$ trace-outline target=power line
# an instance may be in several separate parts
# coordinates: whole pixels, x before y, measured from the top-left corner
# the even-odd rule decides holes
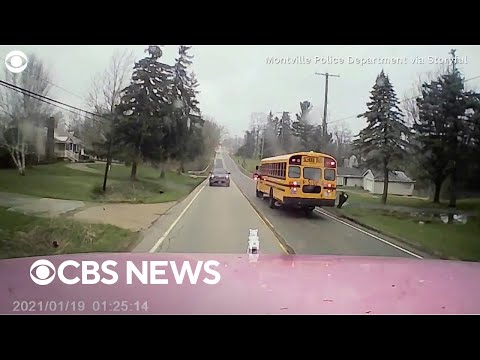
[[[87,100],[83,97],[68,90],[60,86],[55,84],[49,80],[44,78],[40,78],[39,76],[39,79],[44,81],[55,87],[56,87],[78,98],[82,100],[82,101],[86,101]],[[4,61],[6,61],[7,60],[1,57],[0,58]],[[31,75],[30,73],[29,75]]]
[[[59,101],[48,97],[22,88],[13,84],[11,84],[2,80],[0,80],[0,85],[2,85],[11,88],[12,90],[15,89],[18,91],[20,91],[26,95],[31,95],[36,96],[55,103],[74,109],[78,111],[83,112],[89,115],[98,117],[106,120],[110,120],[105,117],[91,112]]]
[[[82,112],[82,111],[88,114],[93,114],[93,115],[105,120],[110,120],[106,118],[89,112],[61,102],[49,98],[39,94],[34,93],[24,89],[0,80],[0,84],[8,89],[9,89],[43,102],[74,114],[78,116],[78,113],[67,108],[65,108],[52,102],[56,102]],[[90,120],[102,123],[104,122],[90,117]]]
[[[328,122],[328,124],[330,124],[353,118],[357,118],[358,115],[353,115],[346,117]],[[415,99],[420,96],[422,95],[420,94],[413,97],[399,101],[399,103],[402,103],[411,100]],[[479,78],[480,78],[480,74],[479,76],[475,76],[475,77],[464,80],[464,82],[465,82]]]

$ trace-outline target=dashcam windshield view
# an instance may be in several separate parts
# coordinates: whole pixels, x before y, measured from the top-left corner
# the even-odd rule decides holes
[[[391,46],[101,45],[28,46],[0,45],[0,282],[0,313],[11,314],[394,314],[461,314],[480,312],[480,70],[480,46]]]

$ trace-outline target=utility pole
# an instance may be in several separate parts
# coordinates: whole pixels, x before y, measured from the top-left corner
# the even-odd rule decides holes
[[[323,121],[322,132],[324,137],[328,136],[327,135],[327,114],[328,94],[328,80],[330,76],[335,77],[341,77],[338,75],[332,74],[326,73],[315,73],[316,75],[320,75],[325,76],[325,90],[324,109]]]
[[[115,120],[113,121],[111,125],[110,136],[107,155],[107,160],[105,168],[104,178],[103,185],[103,192],[107,191],[106,190],[106,186],[107,182],[108,172],[112,162],[112,150],[113,140],[114,128]]]
[[[267,127],[263,126],[262,137],[261,150],[260,159],[263,159],[264,150],[265,136],[266,128]]]
[[[450,53],[452,56],[452,69],[453,71],[451,72],[455,73],[456,69],[456,59],[455,52],[456,54],[456,49],[452,49],[450,52]]]

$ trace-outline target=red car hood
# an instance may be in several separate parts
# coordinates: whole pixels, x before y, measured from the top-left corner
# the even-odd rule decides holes
[[[164,253],[148,254],[124,253],[120,254],[102,253],[0,260],[0,313],[113,313],[196,314],[467,314],[480,313],[480,263],[435,260],[371,257],[277,255],[260,255],[257,262],[250,262],[247,255],[203,254],[170,254]],[[39,259],[48,259],[57,270],[59,265],[66,260],[103,262],[108,259],[117,262],[118,281],[112,285],[102,283],[66,285],[56,278],[49,284],[44,286],[33,283],[30,273],[32,264]],[[206,274],[201,273],[196,284],[185,281],[180,286],[168,269],[163,277],[169,280],[168,284],[143,284],[138,281],[128,285],[126,281],[127,261],[131,261],[138,269],[142,269],[142,262],[163,261],[174,261],[180,267],[184,260],[193,263],[210,260],[219,261],[219,266],[215,268],[222,277],[217,284],[208,284],[202,281]],[[64,272],[69,279],[81,275],[76,267],[70,266]],[[84,301],[84,310],[78,310],[78,301]],[[34,311],[26,311],[29,303]],[[140,308],[147,301],[148,307]]]

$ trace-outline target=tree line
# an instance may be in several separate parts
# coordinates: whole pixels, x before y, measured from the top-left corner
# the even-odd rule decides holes
[[[292,118],[289,112],[284,111],[277,115],[272,112],[268,114],[256,113],[252,114],[251,119],[250,128],[245,133],[243,143],[236,150],[236,154],[248,158],[263,158],[291,152],[304,151],[310,151],[327,152],[333,154],[338,158],[346,157],[351,151],[350,146],[352,135],[350,130],[342,123],[336,124],[331,131],[324,135],[322,124],[316,124],[312,114],[313,105],[308,101],[301,101],[299,108],[299,112],[295,114],[295,119]],[[228,143],[233,143],[233,139],[229,139]]]
[[[82,140],[87,154],[105,159],[110,150],[112,158],[125,162],[131,166],[131,179],[135,181],[139,164],[146,161],[154,164],[177,163],[181,171],[185,171],[185,164],[197,162],[201,167],[209,161],[220,139],[223,129],[201,113],[198,100],[199,84],[192,69],[193,57],[189,52],[192,47],[181,45],[173,66],[162,61],[163,51],[160,46],[150,46],[145,51],[148,55],[134,63],[132,52],[117,52],[113,55],[107,68],[93,79],[86,103],[91,113],[86,115],[79,112],[68,119],[58,109],[35,98],[7,89],[1,91],[0,106],[3,111],[0,115],[0,145],[4,156],[8,153],[21,174],[25,174],[25,157],[34,155],[38,162],[45,154],[45,120],[54,115],[58,126],[64,127]],[[46,97],[52,88],[51,75],[42,61],[34,55],[29,55],[29,66],[20,74],[5,73],[5,78],[10,82]]]

